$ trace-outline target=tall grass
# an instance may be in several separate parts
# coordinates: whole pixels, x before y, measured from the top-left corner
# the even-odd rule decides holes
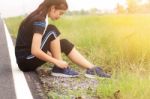
[[[105,65],[115,65],[113,66],[124,64],[124,63],[129,64],[136,64],[141,66],[145,68],[149,68],[150,67],[146,65],[150,62],[150,32],[149,27],[150,29],[150,23],[149,15],[146,16],[142,15],[111,15],[107,16],[74,16],[76,17],[68,16],[64,17],[60,20],[54,23],[59,27],[63,35],[63,37],[65,37],[73,41],[80,49],[85,50],[82,52],[86,52],[87,56],[89,56],[89,59],[92,59],[92,61],[100,65],[100,64]]]
[[[19,26],[21,22],[24,18],[24,16],[19,16],[17,17],[12,17],[5,19],[7,26],[7,27],[10,32],[12,37],[16,38],[17,36],[18,31],[19,27]]]
[[[97,89],[97,93],[96,94],[104,98],[109,99],[113,99],[111,98],[116,99],[149,99],[150,95],[149,96],[150,89],[149,82],[150,84],[150,79],[147,77],[149,77],[148,75],[150,74],[144,75],[146,74],[142,75],[139,73],[134,73],[127,71],[123,71],[125,72],[122,72],[115,74],[118,75],[113,78],[115,79],[108,80],[104,80],[100,81],[100,83]]]
[[[113,77],[111,80],[105,80],[101,81],[96,94],[104,98],[108,98],[114,94],[118,89],[119,91],[120,99],[149,99],[150,95],[150,85],[149,87],[150,79],[150,15],[104,15],[100,16],[64,16],[59,20],[55,22],[50,21],[50,23],[54,24],[58,27],[62,34],[61,38],[66,38],[73,42],[77,48],[85,56],[91,61],[95,64],[104,66],[106,71],[112,71]],[[17,29],[21,20],[24,18],[20,17],[18,18],[11,18],[6,20],[8,27],[11,32],[16,38]]]

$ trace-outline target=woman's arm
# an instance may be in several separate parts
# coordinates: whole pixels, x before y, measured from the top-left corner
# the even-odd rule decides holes
[[[32,41],[32,45],[31,50],[32,55],[33,55],[40,59],[44,61],[49,62],[55,63],[56,59],[53,58],[44,52],[40,49],[42,37],[42,34],[38,33],[34,33]]]
[[[40,49],[42,37],[42,34],[38,33],[34,33],[32,41],[32,45],[31,50],[32,55],[33,55],[42,60],[48,62],[55,64],[60,67],[62,68],[66,68],[68,65],[65,61],[59,60],[58,60],[47,54]]]

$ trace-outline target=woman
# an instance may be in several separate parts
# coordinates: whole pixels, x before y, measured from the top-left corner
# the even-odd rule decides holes
[[[36,10],[31,13],[28,17],[24,19],[20,26],[18,33],[15,50],[16,57],[18,65],[21,70],[25,72],[29,71],[33,71],[38,67],[45,63],[46,62],[53,63],[54,65],[53,69],[51,74],[54,76],[73,77],[77,77],[79,74],[73,70],[70,69],[67,62],[63,61],[61,56],[61,52],[65,53],[69,58],[72,61],[78,65],[79,65],[87,69],[85,76],[87,77],[94,78],[95,76],[102,77],[110,78],[110,75],[105,73],[100,67],[97,67],[93,64],[88,61],[77,51],[72,43],[65,39],[60,39],[59,34],[60,36],[60,33],[56,26],[49,24],[48,26],[46,23],[46,17],[50,18],[52,20],[56,20],[60,18],[60,16],[64,14],[68,8],[68,6],[66,0],[44,0]]]

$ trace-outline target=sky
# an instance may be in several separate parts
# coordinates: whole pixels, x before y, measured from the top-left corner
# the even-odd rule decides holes
[[[0,0],[0,13],[2,17],[6,17],[15,16],[21,15],[25,13],[29,13],[36,9],[43,0]],[[71,11],[76,10],[82,10],[80,9],[87,10],[92,8],[96,8],[104,11],[111,11],[115,9],[117,3],[118,3],[126,7],[126,0],[67,0],[69,6],[69,10]]]
[[[70,7],[70,11],[71,10],[77,9],[75,10],[86,9],[87,10],[88,9],[95,8],[103,10],[111,10],[115,8],[117,3],[124,5],[126,4],[125,0],[67,0],[68,3]]]

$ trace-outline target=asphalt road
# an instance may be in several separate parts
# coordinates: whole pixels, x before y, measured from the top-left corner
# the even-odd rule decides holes
[[[6,39],[6,36],[3,22],[1,18],[0,19],[0,99],[17,99],[15,87],[15,83],[13,78],[12,69],[10,61],[10,57],[8,49],[8,45],[7,45],[8,43]],[[26,73],[23,73],[23,74],[25,77],[25,79],[29,88],[34,99],[43,99],[43,97],[45,97],[43,93],[42,87],[41,86],[40,81],[37,74],[34,72],[30,72]],[[14,39],[13,41],[15,41]],[[20,70],[19,72],[21,72]],[[24,90],[23,88],[22,90]],[[25,97],[27,96],[23,96]],[[24,99],[26,98],[22,98]],[[15,42],[14,43],[15,45]]]
[[[14,85],[12,73],[10,62],[10,60],[8,50],[6,39],[6,37],[4,27],[4,26],[1,18],[0,21],[0,99],[16,99],[15,91],[14,89]]]

